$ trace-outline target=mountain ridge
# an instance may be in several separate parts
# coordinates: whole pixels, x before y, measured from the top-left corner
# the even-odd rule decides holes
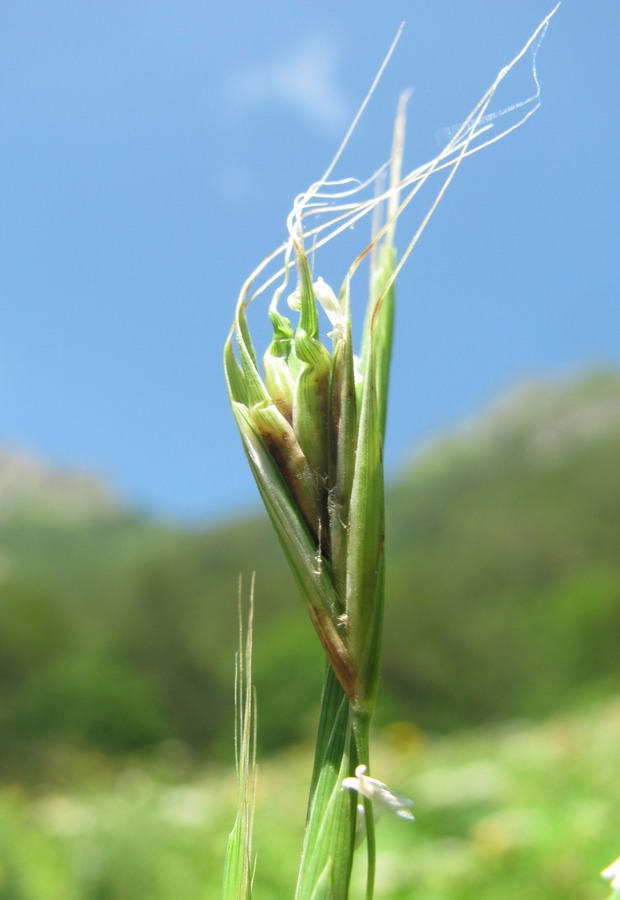
[[[502,444],[518,445],[530,463],[545,465],[570,452],[584,442],[620,432],[620,370],[606,368],[550,379],[532,379],[519,382],[475,414],[414,448],[399,465],[392,481],[416,479],[443,465],[448,459],[470,457],[493,452]]]
[[[388,480],[388,488],[402,480],[424,476],[446,457],[469,455],[492,450],[499,443],[520,439],[532,462],[547,463],[582,442],[620,429],[620,371],[608,368],[560,378],[522,381],[485,407],[481,411],[412,449],[395,468]],[[64,521],[84,521],[129,516],[162,522],[166,516],[135,510],[112,484],[94,471],[51,463],[33,450],[0,445],[0,522],[13,515],[47,516]],[[222,523],[256,516],[256,508],[249,507],[248,512],[221,516]],[[183,522],[170,523],[172,530],[184,530]],[[218,529],[220,523],[217,519],[205,527]]]
[[[84,521],[121,514],[125,507],[120,497],[107,482],[95,474],[65,466],[53,465],[32,451],[10,447],[0,447],[0,521],[15,514],[46,515],[57,516],[60,520]]]

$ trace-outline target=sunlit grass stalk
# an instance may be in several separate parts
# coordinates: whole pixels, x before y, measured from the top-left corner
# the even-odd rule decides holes
[[[539,104],[535,57],[550,15],[511,63],[503,69],[466,120],[432,161],[403,175],[405,100],[398,107],[391,160],[364,183],[330,180],[349,135],[323,177],[297,198],[288,219],[288,242],[260,265],[242,288],[224,356],[229,397],[252,472],[327,659],[304,841],[296,894],[297,900],[344,900],[348,895],[354,852],[361,828],[366,830],[366,898],[373,897],[376,865],[373,804],[380,804],[403,818],[412,818],[408,803],[370,775],[369,730],[378,692],[384,601],[385,548],[383,455],[393,329],[396,278],[463,159],[508,133],[528,118]],[[375,213],[372,238],[348,267],[338,295],[314,271],[320,247],[366,215]],[[533,53],[534,97],[512,108],[522,110],[520,121],[491,136],[488,107],[501,81],[530,48]],[[396,221],[427,181],[438,174],[445,177],[399,260],[394,245]],[[273,335],[260,366],[245,313],[250,302],[274,283],[276,287],[269,309]],[[353,280],[363,261],[370,262],[370,287],[360,358],[354,354],[351,316]],[[281,313],[279,305],[294,269],[297,285],[286,299],[296,321]],[[329,345],[321,340],[321,319],[330,321]],[[280,259],[274,275],[264,275],[269,264]],[[305,225],[310,215],[316,220],[312,228]]]
[[[239,590],[239,648],[237,653],[235,673],[235,755],[238,791],[236,819],[228,841],[224,870],[223,893],[224,900],[247,900],[251,897],[254,863],[252,851],[252,837],[256,783],[256,712],[254,691],[252,683],[252,655],[254,582],[253,578],[251,587],[249,612],[245,632],[243,625],[241,583]]]

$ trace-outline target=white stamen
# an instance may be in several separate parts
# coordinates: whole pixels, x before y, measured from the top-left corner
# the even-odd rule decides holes
[[[415,819],[409,809],[414,802],[392,791],[383,783],[367,775],[367,767],[361,764],[356,767],[354,776],[344,778],[342,784],[344,788],[357,791],[361,795],[399,817],[409,820]]]
[[[316,298],[325,312],[330,322],[335,328],[327,335],[334,340],[343,339],[345,335],[345,330],[346,322],[339,302],[332,288],[324,281],[320,276],[313,286]]]
[[[287,298],[287,303],[290,309],[299,312],[301,308],[301,293],[299,289],[297,289],[289,294]]]
[[[620,857],[609,866],[601,872],[603,878],[611,882],[611,888],[615,891],[620,890]]]

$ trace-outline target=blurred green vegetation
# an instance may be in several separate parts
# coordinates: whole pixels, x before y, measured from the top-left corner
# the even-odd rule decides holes
[[[620,554],[620,375],[605,372],[560,387],[540,386],[511,399],[481,424],[438,444],[402,471],[388,492],[388,561],[384,672],[379,724],[406,719],[425,731],[441,733],[521,716],[540,716],[616,692],[620,681]],[[268,524],[259,516],[198,530],[183,529],[136,515],[110,515],[69,521],[28,507],[0,521],[0,776],[9,779],[51,778],[67,752],[135,753],[177,740],[198,759],[230,760],[234,654],[237,642],[237,603],[239,575],[247,596],[252,572],[256,572],[255,671],[260,706],[259,751],[264,754],[304,740],[312,731],[322,679],[322,654]]]
[[[378,733],[373,754],[375,775],[415,800],[413,823],[382,814],[378,824],[378,896],[386,900],[539,900],[603,900],[609,893],[599,874],[618,854],[620,771],[620,704],[617,699],[537,724],[520,722],[433,738],[402,722]],[[233,771],[192,765],[180,744],[162,745],[156,755],[127,757],[115,765],[91,753],[76,756],[69,784],[26,786],[10,783],[0,787],[0,900],[215,900],[220,897],[221,874],[227,835],[233,821],[236,798]],[[300,850],[311,757],[310,747],[298,746],[261,761],[254,841],[257,858],[255,900],[286,900],[292,896]],[[362,870],[354,872],[353,897],[362,896]]]

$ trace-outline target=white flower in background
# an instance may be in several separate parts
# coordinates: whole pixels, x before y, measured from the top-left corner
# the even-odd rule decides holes
[[[367,767],[361,763],[355,770],[355,776],[346,777],[342,783],[344,788],[357,791],[363,797],[384,808],[396,816],[409,820],[415,819],[409,808],[413,805],[413,801],[393,792],[383,783],[367,775]]]
[[[611,888],[615,891],[620,890],[620,857],[618,857],[612,864],[602,871],[601,875],[606,880],[611,881]]]

